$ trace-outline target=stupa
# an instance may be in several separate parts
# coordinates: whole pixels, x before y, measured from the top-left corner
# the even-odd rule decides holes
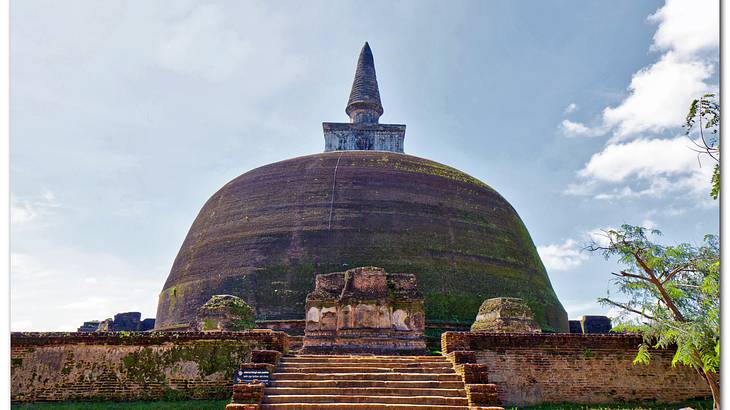
[[[513,207],[492,187],[452,167],[404,153],[405,125],[379,124],[383,111],[371,48],[366,42],[360,54],[346,111],[350,123],[323,123],[325,152],[281,161],[251,170],[227,183],[205,203],[186,236],[159,298],[155,328],[159,330],[183,328],[194,319],[197,309],[216,294],[237,295],[255,310],[257,321],[304,320],[306,295],[313,290],[317,273],[338,272],[361,266],[378,266],[389,272],[415,273],[420,292],[424,295],[426,324],[471,323],[484,299],[496,297],[519,297],[529,306],[542,330],[568,332],[568,321],[526,227]]]

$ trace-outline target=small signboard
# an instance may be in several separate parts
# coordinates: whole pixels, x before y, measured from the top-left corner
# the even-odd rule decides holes
[[[270,383],[270,372],[264,369],[245,368],[241,368],[234,373],[234,384],[243,383],[249,384],[255,381],[262,383],[269,387]]]

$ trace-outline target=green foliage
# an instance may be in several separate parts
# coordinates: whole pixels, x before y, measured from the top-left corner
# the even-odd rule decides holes
[[[720,169],[719,165],[720,143],[720,135],[719,131],[720,119],[720,105],[715,94],[709,93],[699,98],[692,101],[686,118],[685,124],[686,134],[689,136],[692,131],[696,128],[700,138],[701,143],[696,143],[698,153],[707,155],[717,162],[714,167],[711,182],[711,195],[714,199],[718,198],[720,190]]]
[[[632,361],[634,365],[641,364],[648,365],[650,361],[649,347],[646,343],[642,343],[639,347],[636,358]]]
[[[618,301],[608,298],[598,299],[605,304],[620,307],[629,315],[625,315],[615,330],[641,333],[645,342],[640,346],[634,363],[648,364],[650,360],[650,348],[663,349],[677,346],[672,365],[680,363],[701,371],[710,384],[719,370],[720,356],[720,252],[718,236],[706,235],[703,244],[698,246],[685,243],[673,246],[664,246],[653,242],[648,236],[659,236],[661,232],[624,224],[620,229],[605,231],[605,241],[592,243],[587,249],[600,253],[607,258],[617,257],[624,269],[614,274],[616,283],[627,300]]]

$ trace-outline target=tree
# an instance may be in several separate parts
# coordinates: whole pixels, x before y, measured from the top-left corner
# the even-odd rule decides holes
[[[662,246],[651,241],[649,237],[661,235],[659,231],[624,224],[620,229],[604,231],[605,240],[595,241],[588,245],[587,250],[600,253],[608,259],[616,256],[625,269],[613,274],[621,293],[628,297],[628,301],[624,302],[606,298],[598,299],[601,303],[617,307],[634,315],[633,319],[624,319],[616,330],[628,331],[641,333],[644,341],[639,349],[634,363],[647,364],[651,358],[651,349],[666,348],[673,346],[677,348],[672,364],[680,363],[694,369],[706,380],[712,392],[715,410],[720,408],[719,370],[720,362],[720,256],[718,236],[707,235],[702,246],[694,246],[686,243],[674,246]]]
[[[714,199],[718,198],[720,190],[720,167],[719,163],[720,147],[720,135],[719,131],[720,117],[720,106],[715,94],[707,93],[700,98],[692,101],[687,115],[685,124],[686,134],[691,139],[690,134],[696,126],[700,137],[700,142],[692,141],[696,146],[695,151],[700,154],[707,155],[715,161],[711,183],[711,195]]]

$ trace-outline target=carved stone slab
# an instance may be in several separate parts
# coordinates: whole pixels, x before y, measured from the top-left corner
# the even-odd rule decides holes
[[[398,353],[408,354],[425,351],[423,298],[417,288],[415,275],[399,273],[386,273],[382,268],[372,267],[361,267],[346,271],[316,275],[315,290],[308,295],[306,301],[306,322],[303,348],[304,352],[331,352]]]

